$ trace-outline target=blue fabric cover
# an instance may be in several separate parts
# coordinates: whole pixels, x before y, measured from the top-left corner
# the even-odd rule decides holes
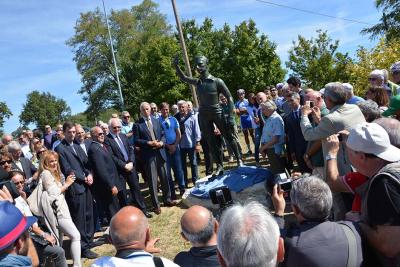
[[[265,181],[265,180],[273,177],[272,172],[267,169],[263,168],[258,168],[250,166],[244,166],[231,170],[225,171],[224,175],[218,177],[213,181],[204,183],[197,186],[191,191],[191,194],[199,198],[205,199],[209,198],[209,190],[220,187],[225,185],[232,191],[237,193],[255,184]]]

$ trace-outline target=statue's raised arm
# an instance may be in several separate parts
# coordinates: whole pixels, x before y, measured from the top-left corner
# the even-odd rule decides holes
[[[196,85],[198,81],[198,79],[196,78],[192,78],[185,75],[183,71],[179,68],[179,57],[180,56],[176,55],[173,61],[173,64],[175,68],[177,76],[179,77],[181,81],[194,85]]]

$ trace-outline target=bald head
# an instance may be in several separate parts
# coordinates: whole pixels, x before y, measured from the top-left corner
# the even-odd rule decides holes
[[[191,206],[183,215],[181,219],[181,225],[183,236],[191,242],[193,246],[197,246],[216,245],[216,230],[215,224],[216,222],[211,212],[207,209],[201,206]],[[215,244],[209,244],[214,242]]]
[[[313,104],[319,108],[321,108],[322,107],[324,103],[323,98],[320,92],[319,91],[311,90],[313,91],[308,91],[305,95],[305,100],[307,101],[311,101],[315,103]]]
[[[117,250],[123,248],[131,248],[144,249],[145,247],[148,230],[149,226],[148,221],[142,211],[135,207],[130,206],[126,206],[113,216],[111,220],[110,227],[110,236],[113,244]]]
[[[256,100],[258,104],[260,104],[266,101],[267,99],[267,95],[263,92],[258,92],[256,95]]]

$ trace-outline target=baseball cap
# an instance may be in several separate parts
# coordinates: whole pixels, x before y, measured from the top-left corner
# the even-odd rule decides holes
[[[13,204],[8,201],[0,201],[0,251],[1,251],[9,246],[30,227],[37,221],[36,217],[32,216],[28,216],[26,217],[21,213],[19,209],[14,206]]]
[[[392,115],[399,110],[400,110],[400,95],[396,95],[391,98],[389,106],[387,110],[382,113],[383,116],[387,117]]]
[[[400,149],[392,145],[391,145],[389,137],[385,129],[381,126],[375,123],[369,123],[365,122],[355,126],[355,127],[351,129],[346,143],[349,148],[355,151],[361,152],[374,155],[384,160],[391,162],[395,162],[400,161]]]

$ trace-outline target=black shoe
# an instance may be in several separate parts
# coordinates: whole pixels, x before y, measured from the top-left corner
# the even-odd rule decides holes
[[[95,259],[99,257],[99,255],[98,254],[94,252],[89,249],[86,249],[88,250],[82,251],[81,256],[83,258],[91,259]]]
[[[222,165],[218,165],[215,171],[212,175],[213,177],[217,177],[218,176],[223,175],[224,171],[224,170]]]
[[[148,213],[150,212],[144,211],[143,210],[144,215],[148,218],[152,218],[153,217],[152,214]]]
[[[98,241],[92,241],[94,242],[90,243],[90,248],[92,248],[100,246],[104,244],[105,244],[105,242],[101,240],[96,240]]]

